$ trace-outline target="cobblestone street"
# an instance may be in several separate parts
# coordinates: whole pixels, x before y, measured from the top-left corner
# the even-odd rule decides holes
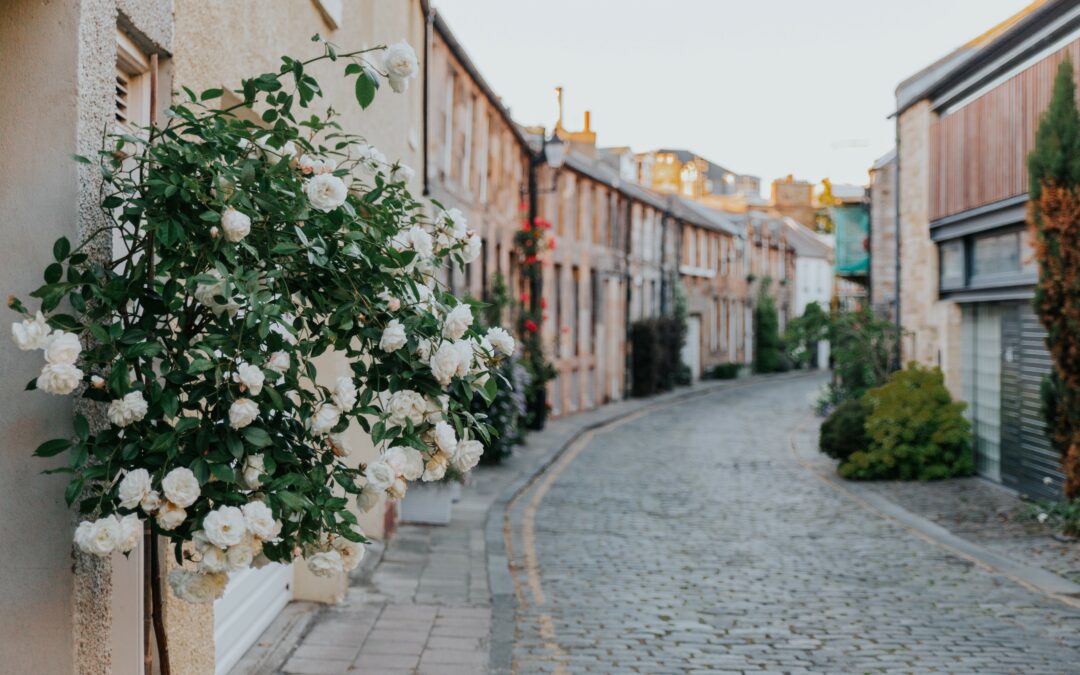
[[[1077,672],[1080,649],[1080,611],[963,558],[862,505],[800,464],[791,446],[813,453],[818,420],[808,414],[819,377],[748,383],[642,412],[585,435],[511,504],[509,519],[516,607],[513,659],[516,672],[680,673],[689,672]]]

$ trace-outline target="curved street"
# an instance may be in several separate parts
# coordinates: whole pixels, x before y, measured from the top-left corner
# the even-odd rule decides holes
[[[798,461],[791,445],[798,442],[805,457],[815,453],[817,420],[810,415],[811,402],[822,379],[801,377],[746,384],[645,411],[584,436],[511,504],[509,536],[517,601],[513,655],[515,672],[681,673],[756,672],[1076,672],[1080,641],[1080,611],[963,559],[869,509],[821,479]]]

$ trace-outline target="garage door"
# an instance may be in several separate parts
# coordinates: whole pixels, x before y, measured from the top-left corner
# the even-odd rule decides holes
[[[291,599],[291,590],[293,574],[291,565],[273,563],[260,569],[250,568],[231,574],[224,596],[214,603],[214,629],[217,675],[225,674],[234,666]]]

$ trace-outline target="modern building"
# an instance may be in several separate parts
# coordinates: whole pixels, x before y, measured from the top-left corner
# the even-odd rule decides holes
[[[905,334],[902,344],[903,358],[941,366],[952,391],[968,402],[974,429],[978,473],[1024,494],[1053,497],[1060,493],[1059,458],[1049,445],[1040,409],[1040,382],[1051,366],[1044,342],[1045,333],[1030,305],[1037,272],[1025,223],[1028,196],[1027,157],[1032,149],[1040,113],[1047,108],[1058,64],[1066,57],[1080,63],[1080,6],[1075,1],[1036,2],[988,32],[906,80],[897,88],[897,110],[900,274],[899,311]]]

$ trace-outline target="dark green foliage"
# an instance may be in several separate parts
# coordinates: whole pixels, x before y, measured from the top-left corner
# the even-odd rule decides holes
[[[735,363],[725,363],[714,366],[707,374],[708,379],[726,380],[730,379],[734,379],[738,377],[742,368],[741,364]]]
[[[789,322],[785,335],[784,342],[788,355],[794,366],[799,368],[814,367],[822,368],[829,365],[817,363],[817,346],[820,341],[828,339],[830,328],[830,316],[816,301],[807,305],[802,316],[796,318]]]
[[[754,315],[755,321],[754,372],[763,373],[779,372],[786,370],[783,355],[783,346],[779,332],[779,315],[774,301],[768,290],[771,281],[766,277],[762,284]]]
[[[833,379],[821,407],[827,408],[847,400],[861,397],[871,388],[883,385],[887,381],[893,361],[899,333],[893,322],[877,318],[868,307],[855,312],[838,313],[831,322],[830,337],[833,365]]]
[[[907,369],[894,373],[886,384],[868,392],[864,400],[871,410],[864,426],[870,442],[866,450],[853,452],[839,468],[840,475],[853,479],[871,479],[932,480],[974,474],[970,424],[962,415],[965,403],[952,401],[939,368],[927,369],[912,363]]]
[[[499,463],[511,454],[513,447],[524,442],[526,415],[526,394],[531,384],[530,375],[519,357],[515,356],[508,359],[503,359],[491,375],[498,379],[500,385],[490,405],[481,397],[473,397],[472,413],[486,416],[483,421],[492,427],[494,432],[484,447],[481,463],[490,465]],[[502,325],[504,314],[510,302],[508,288],[501,274],[496,273],[492,279],[491,291],[482,313],[482,324],[487,327]]]
[[[865,426],[867,418],[871,411],[869,405],[862,399],[853,399],[841,403],[821,425],[819,447],[822,453],[834,459],[845,461],[855,452],[866,450],[870,446]]]
[[[659,390],[659,376],[660,346],[657,322],[653,320],[642,320],[631,325],[632,373],[632,381],[631,390],[634,397],[642,397],[654,394]]]
[[[1075,186],[1080,183],[1080,114],[1077,110],[1073,66],[1067,57],[1059,67],[1056,77],[1051,102],[1042,116],[1037,130],[1034,149],[1028,158],[1031,201],[1038,201],[1044,186],[1049,183],[1064,186]]]

